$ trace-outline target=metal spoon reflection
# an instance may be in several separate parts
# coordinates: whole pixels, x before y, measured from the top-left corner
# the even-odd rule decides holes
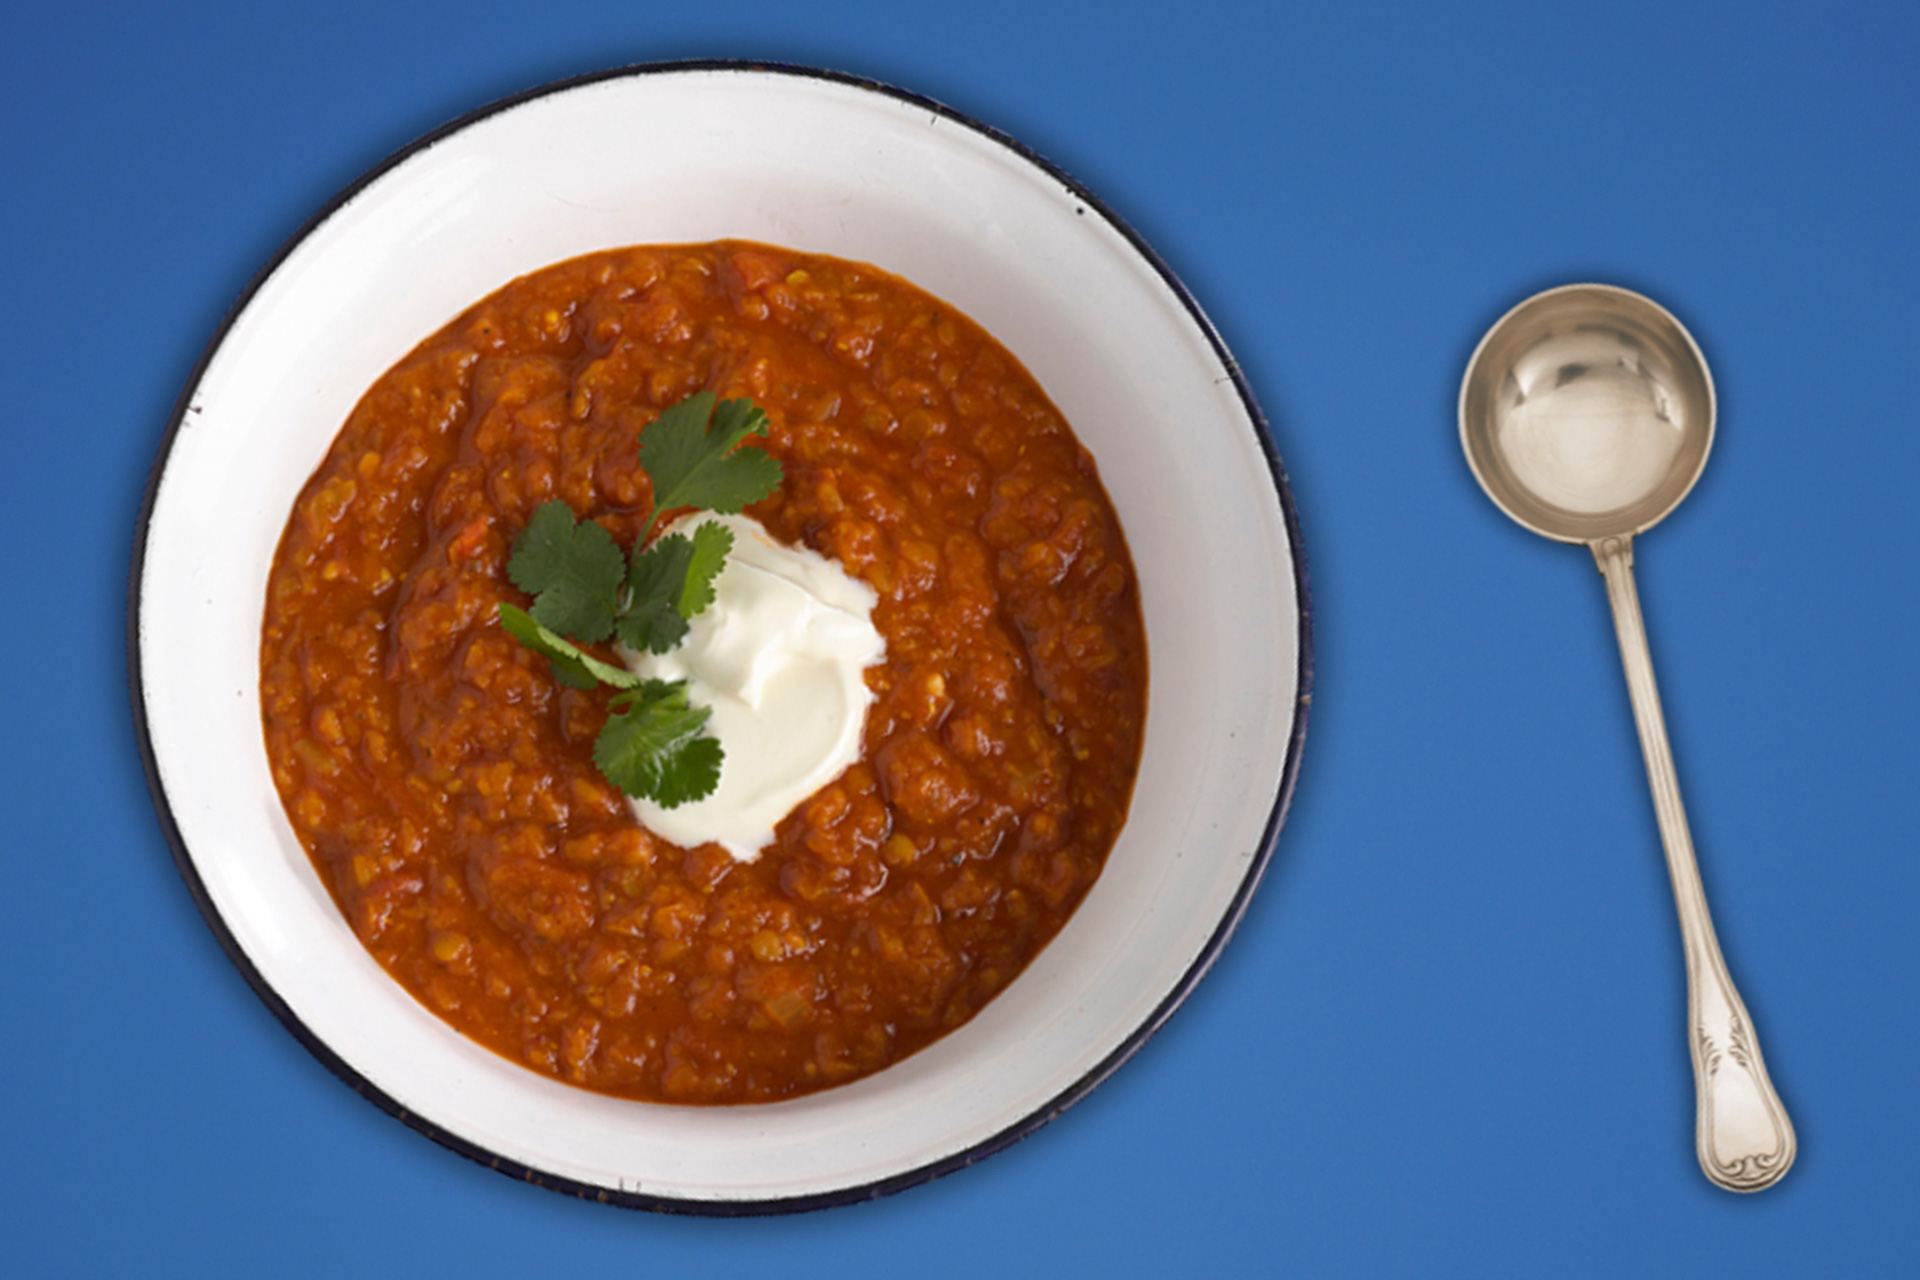
[[[1632,573],[1632,539],[1666,516],[1690,491],[1706,461],[1714,429],[1715,399],[1705,361],[1689,333],[1665,309],[1636,293],[1603,285],[1572,285],[1543,292],[1520,303],[1491,328],[1470,360],[1460,395],[1460,429],[1467,458],[1484,491],[1513,519],[1542,536],[1589,546],[1605,579],[1679,914],[1688,976],[1690,1041],[1696,1081],[1698,1157],[1707,1178],[1732,1191],[1757,1191],[1783,1177],[1797,1153],[1793,1128],[1766,1071],[1750,1018],[1730,978],[1712,927],[1675,774]]]

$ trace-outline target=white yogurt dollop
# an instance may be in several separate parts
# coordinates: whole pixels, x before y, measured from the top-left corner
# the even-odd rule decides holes
[[[631,800],[639,820],[658,835],[686,847],[716,841],[741,861],[753,861],[774,837],[774,827],[796,806],[858,759],[871,696],[863,672],[884,657],[886,643],[870,621],[877,594],[831,560],[808,548],[782,546],[758,523],[747,516],[704,513],[678,521],[670,531],[686,532],[701,523],[719,523],[734,531],[734,545],[715,583],[715,602],[692,620],[684,643],[667,654],[625,654],[629,667],[646,678],[688,681],[691,704],[713,709],[706,731],[720,740],[724,753],[718,788],[706,798],[669,809],[643,797]]]

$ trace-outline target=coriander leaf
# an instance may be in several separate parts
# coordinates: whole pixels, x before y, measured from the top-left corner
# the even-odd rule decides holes
[[[761,447],[735,448],[750,435],[767,436],[770,427],[764,412],[747,400],[729,400],[715,405],[714,393],[705,390],[668,409],[640,433],[639,456],[653,487],[654,509],[648,525],[664,511],[690,506],[731,514],[773,493],[782,481],[782,465]]]
[[[640,678],[623,669],[604,662],[585,652],[541,624],[526,612],[503,602],[498,605],[498,616],[503,630],[526,647],[548,658],[556,678],[574,689],[591,690],[604,683],[628,690],[640,684]]]
[[[664,654],[679,644],[688,631],[687,622],[677,606],[687,579],[689,567],[695,552],[695,543],[681,533],[663,536],[633,555],[628,578],[632,596],[627,610],[618,620],[616,630],[621,643],[633,650]]]
[[[655,798],[662,807],[670,809],[705,798],[716,790],[724,758],[724,750],[718,738],[704,736],[696,736],[685,741],[677,751],[663,777]]]
[[[684,579],[676,600],[676,609],[681,617],[689,620],[709,607],[715,599],[715,582],[734,544],[734,532],[724,525],[714,522],[699,524],[692,532],[692,548]]]
[[[530,614],[544,627],[585,644],[602,641],[612,634],[624,572],[622,552],[604,528],[592,521],[578,522],[566,502],[556,500],[541,504],[515,543],[507,574],[514,584],[535,597]]]
[[[687,622],[714,602],[714,583],[734,542],[732,530],[710,521],[695,527],[690,536],[678,533],[666,535],[633,555],[629,573],[630,601],[626,612],[616,621],[616,633],[622,644],[634,650],[663,654],[677,646],[688,633]]]
[[[717,739],[699,736],[712,710],[689,705],[686,683],[647,680],[637,688],[614,697],[612,712],[595,744],[594,761],[602,774],[629,795],[649,797],[669,809],[710,794],[717,786],[723,752]]]

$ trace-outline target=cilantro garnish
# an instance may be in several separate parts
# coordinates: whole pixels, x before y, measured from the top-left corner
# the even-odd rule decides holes
[[[543,626],[587,644],[602,641],[612,634],[625,567],[620,550],[604,527],[591,521],[578,523],[565,501],[549,501],[538,508],[514,547],[507,573],[515,585],[535,596],[531,615]]]
[[[618,689],[593,754],[601,773],[629,795],[649,797],[668,809],[706,796],[716,788],[723,755],[719,741],[702,735],[711,710],[690,705],[686,681],[645,680],[580,648],[613,637],[632,650],[666,654],[685,639],[689,621],[714,602],[714,583],[734,542],[731,530],[712,523],[647,541],[661,514],[686,507],[732,514],[776,491],[783,478],[781,464],[746,438],[768,434],[766,414],[747,400],[720,401],[703,391],[664,411],[639,437],[639,457],[652,485],[654,505],[629,556],[624,557],[606,529],[591,521],[580,521],[564,501],[542,503],[516,541],[507,568],[511,582],[534,597],[529,611],[502,602],[497,612],[504,631],[547,660],[557,681],[585,691],[604,685]]]
[[[702,391],[666,411],[640,435],[639,458],[653,485],[654,508],[640,539],[642,543],[660,513],[685,506],[732,514],[776,491],[783,477],[780,463],[761,448],[735,449],[749,435],[765,436],[770,428],[764,412],[745,399],[715,403],[714,393]]]
[[[606,663],[579,648],[538,622],[536,618],[511,605],[502,603],[497,607],[502,628],[525,646],[548,658],[557,679],[576,689],[591,690],[603,683],[619,688],[631,688],[641,683],[640,678],[623,668]]]
[[[595,744],[594,760],[601,773],[630,795],[648,795],[668,809],[710,794],[717,785],[723,753],[719,740],[700,735],[712,711],[689,705],[686,683],[650,680],[613,698],[613,712]]]

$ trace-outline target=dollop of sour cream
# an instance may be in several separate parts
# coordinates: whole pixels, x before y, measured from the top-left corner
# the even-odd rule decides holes
[[[706,798],[669,809],[641,797],[631,801],[637,816],[652,832],[687,847],[715,841],[740,861],[753,861],[774,837],[774,827],[796,806],[859,759],[866,716],[874,697],[864,681],[865,670],[885,657],[885,642],[870,619],[878,597],[871,587],[847,574],[838,563],[808,548],[783,546],[749,516],[702,513],[676,522],[671,531],[687,532],[700,523],[720,523],[734,532],[733,546],[715,582],[715,601],[690,622],[687,638],[668,654],[625,653],[626,665],[645,678],[688,681],[690,703],[713,710],[705,731],[721,741],[724,757],[717,789]]]

